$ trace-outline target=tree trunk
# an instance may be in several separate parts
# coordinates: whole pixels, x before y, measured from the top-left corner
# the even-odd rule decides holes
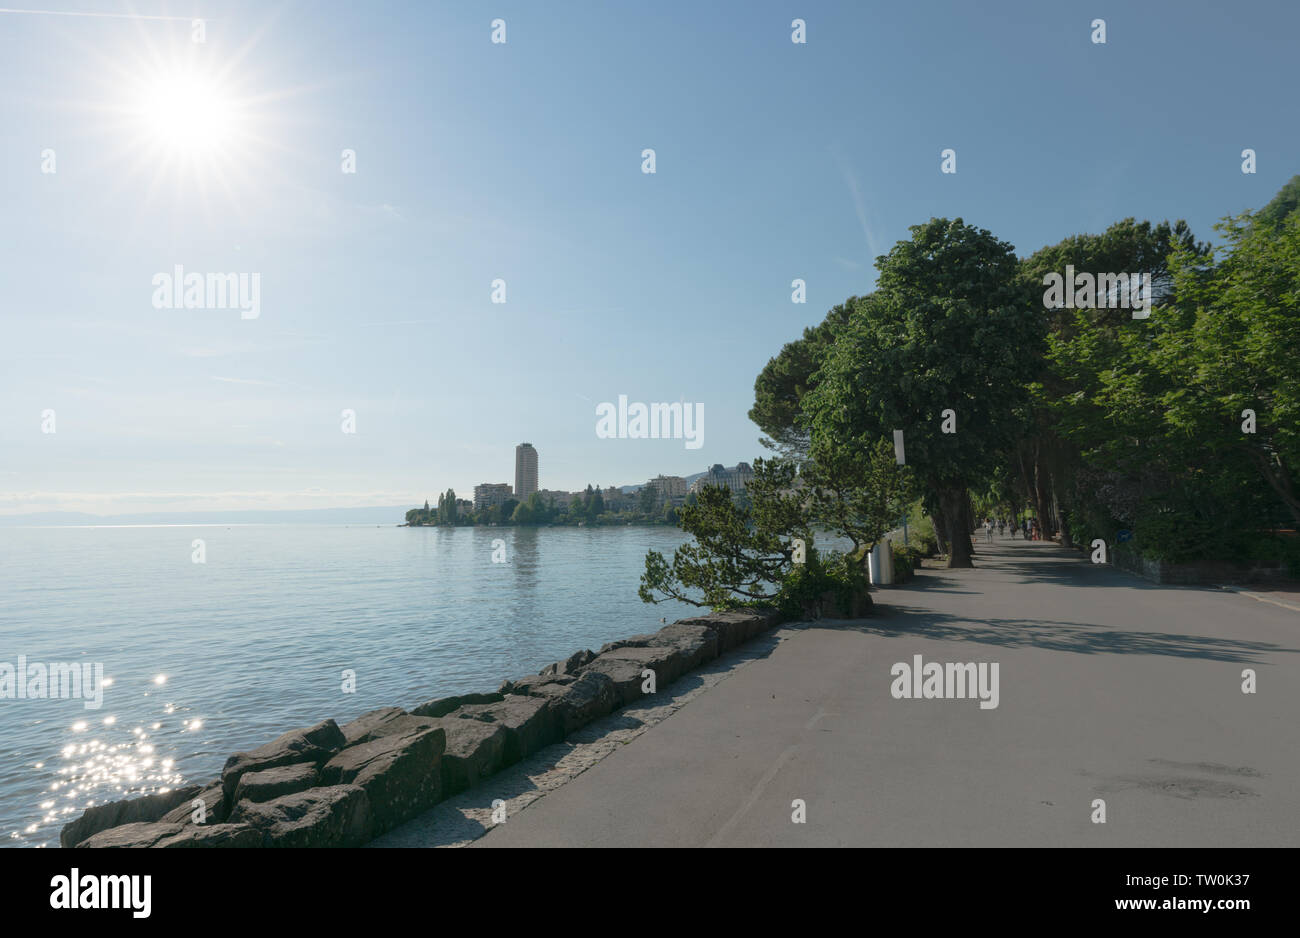
[[[973,568],[972,557],[970,515],[967,491],[963,488],[942,488],[938,492],[938,498],[945,518],[949,543],[948,559],[946,566],[950,568]]]
[[[1053,532],[1050,505],[1047,496],[1045,473],[1041,465],[1037,446],[1035,446],[1034,467],[1034,498],[1036,514],[1039,521],[1041,535],[1044,540],[1048,540]]]
[[[941,509],[936,506],[930,513],[934,528],[939,553],[946,555],[949,553],[947,531],[947,521]]]
[[[1267,482],[1281,499],[1296,521],[1300,526],[1300,499],[1295,494],[1287,467],[1279,457],[1275,467],[1267,456],[1256,448],[1242,446],[1255,461],[1259,470]]]
[[[1056,517],[1061,535],[1061,542],[1063,547],[1068,548],[1073,548],[1073,544],[1068,525],[1062,515],[1056,489],[1055,478],[1053,478],[1052,493],[1052,501],[1054,516]]]

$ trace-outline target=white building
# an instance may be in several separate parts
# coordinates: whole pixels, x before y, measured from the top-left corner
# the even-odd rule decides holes
[[[751,466],[744,462],[739,462],[735,467],[727,468],[720,464],[715,464],[707,470],[705,474],[695,480],[690,487],[690,491],[697,493],[706,486],[728,487],[733,493],[742,492],[746,489],[754,474]]]

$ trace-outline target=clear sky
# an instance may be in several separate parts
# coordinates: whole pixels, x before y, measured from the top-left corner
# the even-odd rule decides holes
[[[536,445],[543,488],[628,484],[763,455],[747,413],[755,377],[769,358],[839,301],[873,288],[873,258],[930,216],[962,217],[1013,243],[1021,254],[1125,217],[1187,219],[1204,239],[1219,216],[1261,206],[1300,166],[1296,97],[1300,3],[1280,2],[1006,2],[412,3],[22,2],[24,8],[173,17],[157,19],[0,13],[0,514],[55,510],[119,512],[412,504],[483,481],[512,481],[515,443]],[[704,405],[704,442],[597,438],[596,405],[624,394],[631,402],[680,401]],[[259,274],[261,310],[155,308],[154,276],[184,270]],[[957,150],[957,174],[940,173],[942,149]],[[792,279],[807,281],[807,304],[791,303]],[[1257,151],[1258,173],[1242,174],[1240,152]],[[206,17],[205,42],[192,42],[191,15]],[[806,20],[806,44],[791,43],[793,18]],[[1107,43],[1091,42],[1093,19],[1106,19]],[[506,43],[490,42],[495,17],[506,20]],[[642,149],[656,150],[656,173],[642,173]],[[506,280],[506,303],[490,301],[495,278]],[[342,150],[356,151],[356,173],[342,173]],[[343,433],[342,410],[355,411],[355,433]]]

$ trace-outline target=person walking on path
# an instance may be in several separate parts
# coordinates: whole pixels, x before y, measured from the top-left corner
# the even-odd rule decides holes
[[[1005,534],[1006,522],[1005,518],[999,518],[998,523],[998,528],[999,536],[1004,536]]]
[[[984,527],[986,536],[986,543],[993,543],[992,532],[993,528],[992,519],[986,518],[984,523]]]

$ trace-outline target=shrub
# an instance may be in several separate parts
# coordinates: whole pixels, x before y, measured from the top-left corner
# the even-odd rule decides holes
[[[809,551],[807,562],[792,568],[784,577],[776,602],[783,615],[794,618],[801,617],[808,606],[817,602],[828,592],[834,592],[836,603],[842,613],[850,613],[854,597],[869,589],[869,579],[861,564],[851,556],[832,551],[824,554],[814,549]]]
[[[935,556],[938,552],[938,540],[935,532],[932,518],[924,512],[919,500],[912,506],[908,519],[908,540],[907,547],[912,548],[922,556],[929,557]]]
[[[893,549],[894,583],[901,583],[911,579],[913,573],[921,564],[922,553],[918,549],[904,545],[895,545]]]

